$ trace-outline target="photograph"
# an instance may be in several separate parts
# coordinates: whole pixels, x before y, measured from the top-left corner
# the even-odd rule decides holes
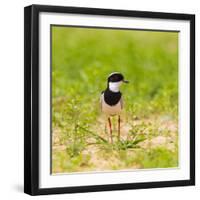
[[[100,173],[135,170],[155,170],[179,167],[179,129],[178,125],[179,117],[178,110],[179,106],[178,102],[179,96],[178,88],[179,54],[179,31],[171,31],[147,30],[78,26],[56,25],[52,24],[50,29],[51,101],[51,143],[50,147],[51,157],[51,174],[74,173]]]

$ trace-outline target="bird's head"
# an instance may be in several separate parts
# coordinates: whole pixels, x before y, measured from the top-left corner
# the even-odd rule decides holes
[[[124,77],[121,73],[117,72],[115,72],[111,73],[108,77],[107,82],[108,80],[108,87],[111,91],[115,92],[119,92],[119,88],[122,83],[128,83],[128,81],[124,79]]]

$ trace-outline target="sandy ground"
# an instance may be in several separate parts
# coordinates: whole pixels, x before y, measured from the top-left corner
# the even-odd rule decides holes
[[[150,149],[160,147],[165,147],[171,151],[175,151],[178,139],[177,129],[178,124],[168,116],[163,116],[161,117],[152,117],[149,119],[137,119],[130,121],[122,119],[121,126],[121,140],[130,140],[129,132],[135,129],[137,135],[141,134],[145,135],[146,139],[138,144],[140,148],[146,149]],[[99,144],[92,144],[96,141],[92,137],[91,138],[87,138],[87,142],[91,144],[87,146],[82,152],[83,156],[86,155],[90,155],[90,157],[88,165],[92,167],[95,171],[110,170],[117,168],[118,169],[122,169],[125,167],[127,168],[119,155],[116,151],[112,151],[112,155],[103,151]],[[66,145],[61,142],[62,140],[59,128],[54,129],[52,142],[52,146],[53,150],[52,149],[53,157],[56,152],[66,154]],[[96,131],[96,133],[108,141],[109,141],[108,127],[105,133],[105,119],[102,117],[97,120],[97,124],[93,127],[93,131]],[[115,119],[113,119],[113,134],[114,144],[117,140],[117,124]],[[126,152],[128,156],[133,156],[137,153],[137,149],[127,149]],[[134,163],[128,167],[132,169],[137,168],[141,167],[135,163]],[[87,171],[89,168],[83,166],[83,171]],[[53,172],[60,172],[60,169],[53,169]]]

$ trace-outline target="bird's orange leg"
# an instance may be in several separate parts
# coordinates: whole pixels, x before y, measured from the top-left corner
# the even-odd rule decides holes
[[[120,142],[120,121],[121,123],[120,115],[118,115],[118,139]]]
[[[110,135],[111,143],[113,143],[112,132],[112,128],[111,121],[110,117],[108,117],[108,121],[109,125]]]

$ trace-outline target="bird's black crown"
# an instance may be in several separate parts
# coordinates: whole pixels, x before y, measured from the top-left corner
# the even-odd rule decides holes
[[[124,77],[121,73],[117,72],[113,72],[115,73],[110,74],[108,78],[108,82],[117,82],[125,80],[124,79]]]

